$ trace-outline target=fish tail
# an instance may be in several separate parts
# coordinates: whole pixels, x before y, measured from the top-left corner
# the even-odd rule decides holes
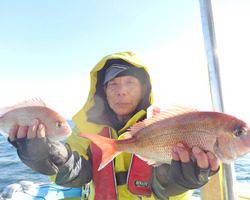
[[[3,130],[4,124],[3,118],[4,117],[0,116],[0,134],[1,134],[6,138],[8,138],[8,135],[4,129]]]
[[[102,153],[102,158],[101,163],[98,169],[99,172],[102,169],[118,155],[122,152],[118,151],[116,143],[116,140],[108,138],[98,135],[94,134],[82,133],[79,135],[82,137],[84,137],[89,139],[94,143],[101,149]]]
[[[2,108],[0,108],[0,117],[1,119],[6,112],[7,112],[6,109]]]

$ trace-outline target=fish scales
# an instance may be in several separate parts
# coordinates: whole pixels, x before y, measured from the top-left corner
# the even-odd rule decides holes
[[[182,134],[178,134],[180,133],[173,131],[170,135],[168,130],[165,134],[163,131],[162,135],[158,135],[144,139],[142,139],[131,145],[133,146],[129,148],[125,145],[120,149],[131,153],[136,153],[141,156],[156,160],[156,161],[167,162],[171,159],[171,155],[172,147],[178,142],[185,141],[186,144],[191,147],[194,146],[198,146],[203,149],[212,151],[213,146],[208,144],[213,144],[215,140],[215,137],[206,133],[202,132],[198,132],[194,133],[190,131],[191,132],[186,132]]]

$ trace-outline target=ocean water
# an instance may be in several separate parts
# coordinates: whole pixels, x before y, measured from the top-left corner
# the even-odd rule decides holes
[[[37,182],[46,182],[48,181],[48,177],[44,175],[42,175],[33,171],[20,161],[19,157],[17,156],[16,149],[7,141],[5,137],[3,137],[0,133],[0,173],[1,171],[0,180],[0,191],[5,187],[10,184],[18,182],[23,180],[27,180]]]
[[[17,155],[16,150],[11,144],[9,144],[7,140],[0,133],[0,173],[1,171],[0,180],[0,192],[1,192],[3,188],[10,184],[18,182],[23,180],[37,182],[45,182],[49,181],[48,177],[44,175],[42,175],[33,171],[29,168],[24,165],[20,160]],[[243,182],[250,182],[250,153],[242,157],[237,159],[235,163],[236,177],[238,181]]]

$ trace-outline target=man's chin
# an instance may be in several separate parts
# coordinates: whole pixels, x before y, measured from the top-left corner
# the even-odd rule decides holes
[[[126,116],[132,113],[134,111],[128,111],[128,109],[117,109],[116,114],[119,116]]]

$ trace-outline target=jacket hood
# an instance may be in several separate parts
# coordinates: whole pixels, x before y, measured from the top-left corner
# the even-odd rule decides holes
[[[109,107],[107,103],[103,84],[105,71],[111,64],[116,63],[129,65],[133,67],[139,68],[143,72],[144,76],[144,83],[146,88],[146,93],[139,104],[134,114],[143,110],[145,111],[152,103],[152,98],[151,83],[149,75],[146,66],[138,59],[134,53],[130,52],[120,52],[122,53],[117,53],[109,55],[105,57],[99,62],[95,66],[90,73],[91,82],[89,94],[86,102],[81,110],[74,115],[72,119],[76,126],[78,130],[82,131],[86,131],[90,132],[90,126],[96,127],[96,124],[101,125],[100,128],[103,126],[110,126],[114,128],[114,122],[110,119],[115,119],[116,117],[112,110]],[[95,133],[101,130],[91,127],[91,130]],[[85,128],[88,127],[88,130]]]

